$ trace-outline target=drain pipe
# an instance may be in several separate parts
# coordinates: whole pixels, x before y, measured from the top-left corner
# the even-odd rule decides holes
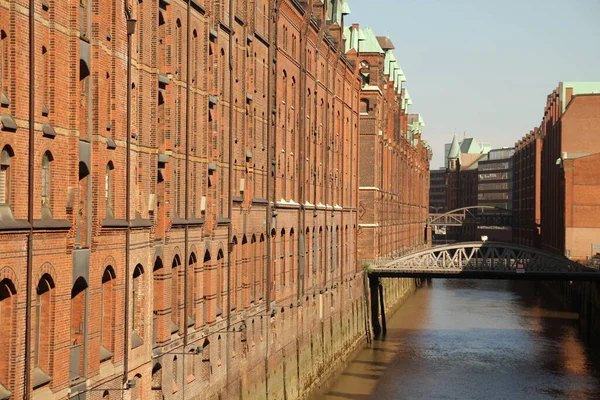
[[[273,109],[275,105],[277,85],[275,83],[276,78],[273,74],[277,49],[277,36],[276,36],[278,17],[278,1],[275,0],[269,16],[268,35],[269,50],[268,51],[268,68],[267,91],[268,95],[267,100],[267,183],[266,234],[266,282],[265,291],[266,307],[270,307],[272,301],[271,284],[270,279],[272,271],[271,263],[273,256],[271,253],[271,231],[273,215],[273,206],[275,202],[274,171],[275,161],[274,163],[273,136],[276,131],[275,116]],[[266,399],[268,400],[269,396],[269,363],[265,361],[265,373]],[[269,350],[269,329],[267,329],[267,338],[265,346],[265,356],[268,360]]]
[[[188,287],[189,279],[188,275],[189,271],[189,221],[190,217],[189,208],[189,169],[190,147],[189,143],[190,133],[191,98],[191,64],[190,60],[191,50],[191,0],[186,1],[187,20],[186,59],[186,108],[185,131],[185,158],[184,199],[184,213],[186,221],[184,228],[184,290],[183,301],[184,305],[183,328],[184,334],[183,339],[184,351],[185,353],[188,342],[188,316],[190,308],[194,306],[188,303],[189,288]],[[183,391],[182,397],[185,399],[186,385],[184,381],[182,392]],[[183,357],[184,369],[186,362],[192,362],[188,361],[189,357]]]
[[[123,365],[123,384],[126,384],[128,380],[129,333],[130,327],[130,306],[129,302],[130,298],[129,294],[130,278],[130,252],[131,218],[130,214],[131,210],[131,201],[130,197],[131,191],[131,154],[131,144],[130,140],[131,136],[131,71],[132,57],[131,46],[132,36],[135,32],[136,24],[136,20],[129,8],[125,0],[124,8],[127,25],[127,87],[126,94],[127,98],[126,103],[126,205],[125,209],[127,226],[125,240],[125,319]]]
[[[26,300],[26,321],[25,344],[24,383],[24,398],[28,400],[31,396],[31,345],[32,317],[31,313],[33,292],[32,288],[33,270],[33,213],[34,169],[35,109],[35,4],[35,0],[30,0],[29,3],[29,108],[29,149],[28,160],[29,164],[28,171],[28,216],[29,230],[27,243]]]
[[[229,20],[228,22],[230,30],[229,35],[229,53],[228,57],[229,81],[229,132],[228,155],[228,195],[227,213],[228,223],[227,246],[227,303],[226,324],[227,332],[230,332],[231,322],[231,285],[232,281],[231,277],[232,265],[231,261],[233,248],[232,243],[232,237],[233,229],[232,225],[233,205],[232,193],[233,187],[233,145],[234,97],[234,86],[233,65],[234,59],[233,55],[234,49],[234,37],[235,32],[233,28],[234,21],[233,0],[229,0]],[[231,347],[228,343],[226,347],[227,361],[225,364],[226,368],[226,382],[225,397],[229,398],[230,369]]]
[[[307,195],[307,185],[304,184],[307,175],[306,166],[306,161],[308,150],[306,143],[306,129],[307,125],[306,120],[308,105],[306,97],[307,84],[306,80],[307,74],[307,53],[305,43],[308,33],[310,21],[310,15],[312,15],[312,3],[310,3],[305,13],[299,34],[299,48],[301,53],[299,79],[299,94],[298,131],[300,135],[299,146],[299,155],[298,194],[300,206],[298,219],[299,227],[299,242],[304,244],[298,248],[303,250],[300,255],[298,270],[298,285],[299,301],[301,301],[305,293],[306,281],[306,266],[309,261],[306,256],[306,248],[308,244],[306,241],[305,229],[306,219],[306,209],[305,202],[309,199]]]

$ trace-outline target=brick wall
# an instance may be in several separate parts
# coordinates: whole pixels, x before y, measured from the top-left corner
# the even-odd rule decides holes
[[[124,381],[135,380],[136,388],[124,392],[127,399],[148,399],[161,394],[167,399],[198,398],[264,398],[267,389],[273,397],[301,397],[314,390],[326,368],[347,356],[364,338],[364,302],[362,269],[356,258],[371,251],[384,254],[421,244],[427,204],[428,164],[421,145],[393,135],[407,119],[387,92],[385,102],[398,121],[386,128],[385,138],[374,138],[367,153],[358,129],[367,129],[359,117],[360,82],[353,58],[343,54],[342,29],[335,24],[313,24],[310,17],[324,21],[327,5],[282,1],[275,12],[273,1],[180,1],[122,3],[114,1],[36,4],[34,88],[30,88],[28,5],[18,0],[0,5],[2,118],[0,148],[5,150],[9,192],[0,209],[2,327],[8,329],[6,353],[0,364],[0,383],[18,398],[59,399],[85,391],[90,399],[119,396]],[[382,226],[369,242],[359,235],[359,166],[385,146],[386,156],[372,159],[373,185],[380,188],[365,207]],[[33,162],[32,194],[28,190],[29,155]],[[127,15],[136,21],[135,30],[127,34]],[[34,122],[32,142],[28,136],[30,118]],[[29,99],[35,100],[33,116],[29,114]],[[27,324],[26,307],[31,307],[31,324]],[[28,203],[31,198],[33,213],[28,222]],[[30,347],[26,350],[24,331],[29,335]],[[30,382],[23,386],[27,366]],[[28,258],[29,234],[32,257]]]

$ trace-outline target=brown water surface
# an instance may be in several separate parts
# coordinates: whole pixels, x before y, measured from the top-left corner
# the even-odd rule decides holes
[[[399,399],[600,399],[600,358],[591,355],[579,336],[577,314],[566,311],[540,283],[508,281],[434,280],[430,285],[417,291],[388,321],[387,335],[359,353],[329,390],[326,396],[318,396],[330,400]]]

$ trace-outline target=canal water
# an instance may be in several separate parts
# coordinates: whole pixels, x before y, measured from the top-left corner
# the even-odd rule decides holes
[[[324,395],[318,398],[359,400],[368,399],[486,399],[600,399],[600,357],[593,355],[579,337],[577,314],[565,309],[541,283],[513,281],[434,280],[410,297],[388,321],[387,336],[361,351]]]

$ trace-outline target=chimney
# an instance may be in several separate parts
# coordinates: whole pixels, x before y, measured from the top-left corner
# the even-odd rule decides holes
[[[567,106],[570,102],[572,98],[573,94],[573,88],[571,87],[567,87],[566,89],[566,93],[564,101],[565,106]]]

